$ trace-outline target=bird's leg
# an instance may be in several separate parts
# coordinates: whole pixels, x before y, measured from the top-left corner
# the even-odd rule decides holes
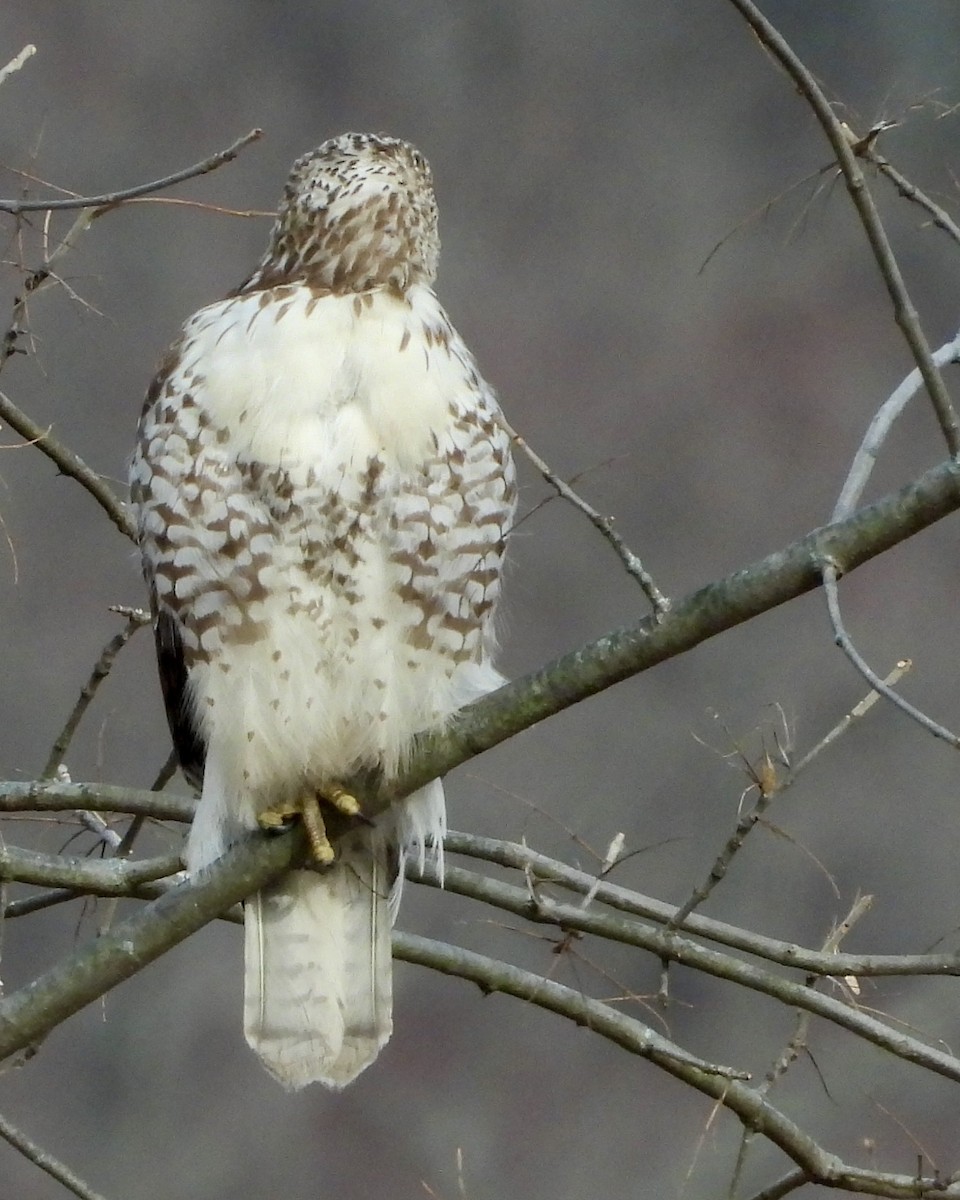
[[[344,816],[354,818],[361,815],[359,802],[339,784],[331,784],[317,792],[305,794],[294,804],[273,807],[260,813],[257,820],[261,828],[269,832],[278,832],[289,828],[293,820],[298,817],[302,820],[313,860],[320,865],[328,865],[335,860],[335,852],[327,834],[320,804],[324,801]]]
[[[315,795],[306,795],[301,799],[299,807],[311,854],[315,862],[321,865],[327,865],[335,859],[335,853],[327,835],[323,818],[320,810],[319,797]]]

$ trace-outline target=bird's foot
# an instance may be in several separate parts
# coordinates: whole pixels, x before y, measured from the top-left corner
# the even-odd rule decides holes
[[[356,817],[361,816],[361,808],[357,799],[340,785],[334,784],[323,790],[320,798],[326,801],[340,813],[348,817]]]
[[[344,816],[354,818],[362,815],[357,799],[338,785],[330,785],[321,792],[306,794],[297,803],[270,808],[257,815],[260,828],[268,832],[283,832],[290,828],[297,819],[302,820],[313,860],[319,865],[328,865],[335,860],[335,852],[327,834],[320,804],[325,803]]]

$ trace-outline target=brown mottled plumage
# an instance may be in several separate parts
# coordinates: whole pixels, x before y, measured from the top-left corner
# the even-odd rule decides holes
[[[186,855],[190,871],[200,870],[269,810],[297,806],[305,796],[336,794],[337,784],[365,766],[395,774],[417,733],[441,725],[464,703],[500,683],[491,661],[504,546],[515,503],[513,467],[496,400],[431,290],[439,248],[431,175],[424,159],[407,142],[347,133],[297,161],[285,190],[267,254],[236,292],[192,316],[163,363],[144,406],[131,476],[144,568],[155,613],[158,660],[170,724],[183,767],[203,788]],[[245,1034],[268,1068],[288,1087],[316,1080],[342,1087],[373,1059],[391,1031],[390,933],[399,856],[439,846],[444,826],[443,790],[438,780],[342,841],[332,867],[297,871],[247,904]]]

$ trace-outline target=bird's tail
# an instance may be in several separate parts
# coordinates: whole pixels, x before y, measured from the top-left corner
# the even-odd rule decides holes
[[[368,830],[341,844],[337,862],[322,872],[295,870],[248,900],[245,909],[245,1036],[268,1070],[286,1087],[295,1090],[317,1080],[332,1088],[343,1088],[374,1060],[392,1032],[391,916],[390,908],[391,876],[386,854],[372,841]]]

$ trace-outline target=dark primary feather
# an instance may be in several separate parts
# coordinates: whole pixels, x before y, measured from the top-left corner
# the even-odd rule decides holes
[[[187,673],[178,623],[170,613],[160,609],[155,615],[154,629],[159,676],[171,735],[182,772],[192,786],[201,789],[206,747],[192,717],[187,690]]]

